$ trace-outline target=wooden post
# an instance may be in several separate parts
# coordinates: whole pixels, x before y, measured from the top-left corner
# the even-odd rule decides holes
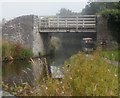
[[[65,19],[65,27],[67,27],[67,19]]]
[[[48,26],[50,29],[50,19],[48,17]]]
[[[84,29],[84,18],[83,21],[82,32]]]
[[[59,16],[57,16],[57,31],[59,31]]]
[[[76,18],[76,32],[78,32],[78,15]]]
[[[40,33],[41,29],[41,17],[39,17],[38,20],[39,21],[38,24],[38,30]]]
[[[44,59],[44,63],[45,67],[46,77],[49,78],[49,66],[48,68],[49,64],[48,66],[47,61],[45,57]]]

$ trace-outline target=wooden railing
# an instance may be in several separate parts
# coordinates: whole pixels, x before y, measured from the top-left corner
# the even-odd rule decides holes
[[[59,16],[40,16],[39,19],[39,31],[42,32],[96,32],[96,15],[82,15],[78,16],[69,16],[67,17],[63,16],[65,17]]]

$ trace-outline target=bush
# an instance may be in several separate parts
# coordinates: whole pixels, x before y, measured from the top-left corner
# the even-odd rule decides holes
[[[120,38],[119,40],[120,34],[119,35],[120,29],[119,27],[120,23],[120,9],[106,9],[108,10],[104,10],[100,12],[99,13],[104,16],[107,20],[107,24],[109,29],[111,30],[111,34],[116,41],[120,44]]]
[[[32,51],[30,49],[22,48],[18,57],[19,58],[24,59],[32,57],[33,55]]]

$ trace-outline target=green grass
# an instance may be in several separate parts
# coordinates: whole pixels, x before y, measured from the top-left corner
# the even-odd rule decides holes
[[[37,80],[37,87],[41,88],[40,89],[40,91],[36,93],[35,89],[27,84],[26,86],[24,85],[21,87],[18,86],[13,89],[15,89],[13,94],[23,96],[31,95],[34,96],[117,96],[118,94],[118,70],[117,66],[114,66],[109,64],[102,60],[99,52],[95,52],[94,54],[93,52],[93,56],[87,56],[83,53],[79,53],[72,56],[67,60],[65,62],[63,66],[63,70],[64,76],[62,80],[60,81],[56,79],[52,79],[49,77],[46,81],[44,78],[40,80]],[[18,92],[21,91],[22,93]]]
[[[101,56],[102,56],[114,61],[120,61],[120,49],[115,49],[117,50],[111,50],[103,51],[101,52]]]

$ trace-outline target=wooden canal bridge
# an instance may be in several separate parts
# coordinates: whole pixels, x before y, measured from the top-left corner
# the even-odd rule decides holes
[[[39,19],[39,32],[42,33],[60,33],[58,32],[62,33],[69,32],[67,33],[72,32],[97,32],[97,19],[96,15],[81,15],[77,16],[40,16]]]

